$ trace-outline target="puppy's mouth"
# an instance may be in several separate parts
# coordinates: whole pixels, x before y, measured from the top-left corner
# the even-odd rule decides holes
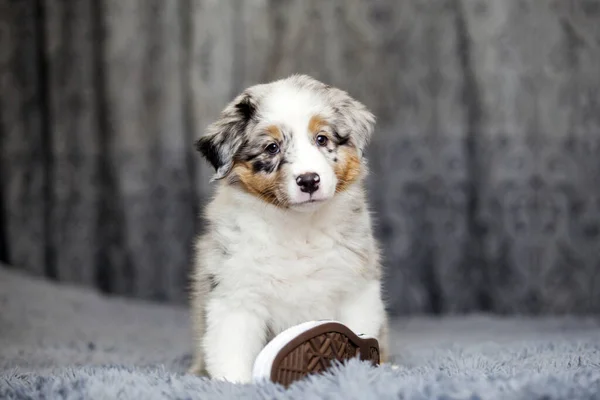
[[[326,199],[317,199],[311,198],[309,199],[304,201],[292,203],[290,203],[290,207],[294,207],[316,204],[322,203],[328,200]]]

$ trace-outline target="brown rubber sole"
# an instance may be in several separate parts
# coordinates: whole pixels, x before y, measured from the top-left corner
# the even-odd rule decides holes
[[[362,360],[369,361],[376,366],[380,364],[379,345],[377,340],[373,338],[361,338],[346,326],[336,322],[329,322],[307,330],[290,340],[277,354],[272,363],[270,377],[273,382],[281,384],[286,387],[292,383],[309,375],[323,373],[336,361],[341,362],[358,357]]]

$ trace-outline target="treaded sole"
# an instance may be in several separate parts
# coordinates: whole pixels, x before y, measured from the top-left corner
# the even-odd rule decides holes
[[[368,337],[361,338],[346,326],[337,322],[328,322],[302,332],[287,342],[275,356],[271,365],[270,377],[271,381],[281,384],[286,387],[292,383],[309,375],[323,373],[336,361],[341,362],[357,357],[365,361],[369,361],[375,365],[379,365],[380,361],[378,341],[374,338]]]

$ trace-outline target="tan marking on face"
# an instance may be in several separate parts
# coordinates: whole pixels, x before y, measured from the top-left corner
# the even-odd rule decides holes
[[[287,207],[287,201],[281,189],[282,185],[282,174],[278,171],[268,175],[254,173],[252,164],[248,162],[241,162],[234,165],[233,172],[244,189],[249,193],[256,196],[262,200],[280,207]]]
[[[310,120],[308,126],[309,134],[311,138],[320,131],[323,129],[321,128],[328,126],[328,122],[318,115],[314,115]]]
[[[356,150],[354,147],[340,147],[337,157],[339,161],[334,165],[334,169],[338,182],[336,188],[336,194],[345,190],[360,177],[361,171],[361,163]]]
[[[282,141],[283,137],[283,136],[280,130],[277,126],[273,125],[271,125],[266,128],[267,133],[274,139],[279,142]]]

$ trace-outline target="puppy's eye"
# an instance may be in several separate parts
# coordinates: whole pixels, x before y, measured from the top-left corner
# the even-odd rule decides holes
[[[278,153],[279,153],[280,148],[279,147],[276,143],[270,143],[265,149],[269,154],[274,155]]]
[[[320,146],[325,146],[328,144],[328,140],[329,141],[327,136],[320,134],[316,136],[316,143]]]

